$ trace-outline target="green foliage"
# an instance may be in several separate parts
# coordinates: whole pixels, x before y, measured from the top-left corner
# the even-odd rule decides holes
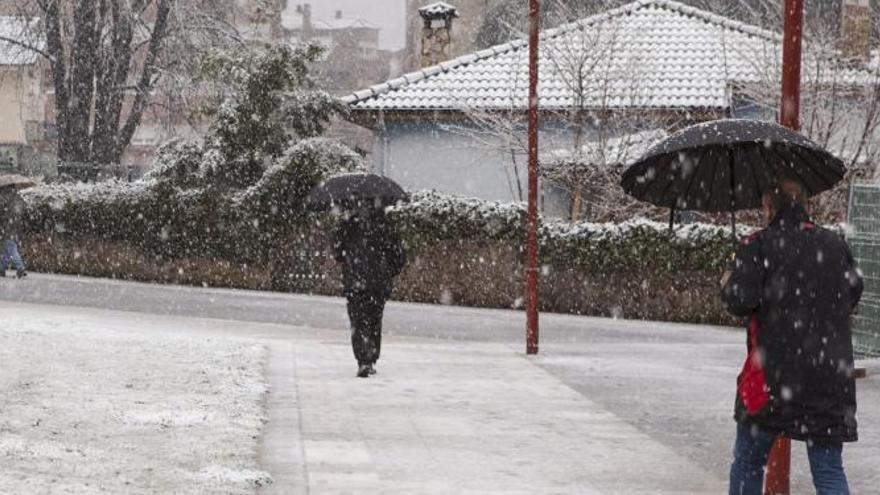
[[[295,47],[285,44],[268,46],[256,54],[213,53],[206,58],[203,69],[206,77],[222,81],[229,87],[229,95],[215,112],[215,119],[205,140],[206,147],[216,149],[219,155],[206,170],[207,177],[213,182],[231,187],[247,187],[257,182],[268,165],[283,154],[292,141],[320,136],[333,115],[344,114],[345,108],[334,96],[317,89],[309,73],[309,65],[316,62],[322,54],[322,49],[315,45]]]

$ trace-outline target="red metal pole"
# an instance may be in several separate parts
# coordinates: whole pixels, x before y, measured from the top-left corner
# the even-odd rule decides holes
[[[538,318],[538,299],[539,295],[538,286],[538,211],[537,207],[538,197],[538,70],[539,26],[540,0],[529,0],[530,31],[529,36],[529,102],[528,121],[529,131],[528,202],[527,265],[526,306],[527,318],[527,340],[526,351],[528,355],[538,354],[539,323]]]
[[[800,128],[799,118],[800,108],[802,32],[804,5],[804,0],[785,0],[785,12],[783,48],[782,89],[781,107],[779,116],[780,124],[796,131]],[[790,439],[783,436],[776,441],[769,457],[766,476],[765,495],[790,495],[790,485],[791,443]]]
[[[801,57],[803,13],[804,9],[804,0],[785,0],[785,13],[783,51],[782,80],[782,97],[780,115],[780,124],[796,131],[800,128],[799,120],[801,83]]]

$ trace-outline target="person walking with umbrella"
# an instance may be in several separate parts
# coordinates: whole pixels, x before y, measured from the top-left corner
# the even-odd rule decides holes
[[[737,381],[737,437],[730,477],[730,494],[760,494],[769,453],[776,437],[784,436],[807,441],[814,482],[820,495],[849,493],[841,460],[842,442],[856,441],[855,394],[850,315],[860,298],[862,283],[846,243],[837,234],[813,225],[804,206],[807,197],[830,189],[843,179],[846,171],[843,162],[803,135],[771,122],[729,119],[689,126],[654,146],[625,172],[620,185],[632,196],[669,209],[671,230],[676,209],[731,213],[731,235],[736,243],[735,211],[762,207],[767,228],[749,237],[745,244],[737,249],[733,271],[722,280],[724,300],[732,314],[749,317],[746,363]]]
[[[16,277],[22,278],[27,276],[26,267],[18,247],[18,240],[21,222],[26,206],[17,189],[34,185],[31,181],[23,176],[0,176],[0,238],[3,250],[0,260],[0,276],[5,277],[10,260],[16,270]]]
[[[807,450],[815,487],[819,494],[848,494],[849,490],[842,462],[842,443],[857,441],[856,396],[851,327],[851,315],[861,296],[863,283],[847,243],[838,234],[813,224],[805,208],[806,193],[796,178],[785,177],[776,188],[763,196],[763,215],[767,227],[750,236],[737,250],[731,269],[722,280],[722,297],[732,315],[749,317],[746,362],[738,378],[735,414],[738,426],[730,477],[730,494],[762,494],[765,467],[773,444],[779,435],[807,442]]]
[[[358,364],[357,377],[365,378],[376,373],[375,366],[380,356],[384,307],[393,290],[393,279],[405,268],[406,254],[399,235],[385,214],[385,206],[405,198],[405,194],[399,186],[387,178],[369,174],[349,174],[334,178],[320,185],[310,194],[308,202],[310,208],[318,210],[337,209],[342,211],[342,220],[334,242],[335,259],[342,265],[344,290],[351,327],[351,345]]]

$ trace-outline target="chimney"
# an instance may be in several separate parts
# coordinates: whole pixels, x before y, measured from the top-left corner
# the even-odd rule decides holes
[[[449,59],[451,54],[453,20],[459,16],[456,8],[444,2],[436,2],[418,9],[424,23],[422,30],[421,65],[425,67],[438,64]]]
[[[855,64],[866,64],[870,61],[871,41],[871,10],[869,0],[843,0],[841,20],[841,48],[842,56],[847,60]]]
[[[313,37],[313,29],[311,13],[311,6],[308,2],[297,6],[297,11],[302,17],[302,25],[301,30],[302,41],[310,41]]]

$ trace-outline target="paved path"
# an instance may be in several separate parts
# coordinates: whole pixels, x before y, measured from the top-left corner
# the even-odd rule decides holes
[[[344,304],[337,299],[209,289],[180,288],[39,275],[30,281],[0,281],[0,299],[97,307],[200,318],[199,330],[267,340],[272,350],[268,373],[276,392],[270,399],[270,424],[263,448],[264,462],[280,482],[266,493],[362,493],[367,488],[384,493],[608,493],[722,493],[734,428],[730,419],[733,382],[742,358],[743,334],[727,329],[552,315],[542,318],[542,353],[529,359],[522,355],[522,313],[407,304],[389,304],[386,322],[388,332],[378,377],[357,381],[347,340]],[[880,383],[876,372],[859,384],[862,441],[846,449],[846,461],[855,494],[880,485]],[[795,445],[795,493],[811,491],[802,446]],[[235,321],[213,326],[204,317]],[[3,304],[4,310],[30,306]],[[85,311],[70,307],[60,311]]]

